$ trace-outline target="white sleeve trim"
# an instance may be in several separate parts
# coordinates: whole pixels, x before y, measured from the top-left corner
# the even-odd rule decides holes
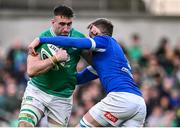
[[[88,66],[87,69],[92,73],[96,75],[98,75],[96,71],[92,66]]]
[[[89,38],[91,42],[92,46],[91,47],[92,50],[95,50],[96,46],[96,42],[91,38]]]

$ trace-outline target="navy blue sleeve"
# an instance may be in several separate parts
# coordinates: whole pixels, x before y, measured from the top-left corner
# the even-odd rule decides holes
[[[61,46],[64,47],[73,47],[83,49],[90,49],[103,48],[103,49],[107,47],[106,40],[107,39],[102,37],[104,36],[98,36],[92,39],[93,38],[81,38],[73,37],[61,36],[58,36],[54,37],[40,37],[39,40],[40,38],[40,43],[48,43]]]
[[[79,71],[76,75],[77,79],[77,84],[83,84],[90,81],[98,78],[98,75],[95,74],[88,70],[90,69],[86,68],[82,71],[80,73]]]

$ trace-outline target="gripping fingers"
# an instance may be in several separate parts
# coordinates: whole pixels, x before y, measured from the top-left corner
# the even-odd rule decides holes
[[[28,54],[33,55],[31,56],[36,56],[37,54],[35,51],[35,46],[36,48],[39,44],[39,38],[36,38],[29,44],[28,49]]]
[[[65,49],[64,51],[62,48],[60,48],[55,55],[55,56],[59,62],[60,61],[63,62],[67,60],[68,59],[68,55]]]
[[[37,51],[36,53],[34,49],[35,48],[30,47],[28,49],[28,54],[34,56],[38,55]]]

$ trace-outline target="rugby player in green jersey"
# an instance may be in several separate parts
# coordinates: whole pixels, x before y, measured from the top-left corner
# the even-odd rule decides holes
[[[75,88],[77,82],[75,74],[76,74],[76,67],[81,55],[83,54],[85,56],[84,52],[82,52],[78,49],[72,48],[67,48],[64,50],[60,48],[57,53],[53,56],[49,58],[42,60],[39,53],[38,55],[29,54],[27,60],[27,73],[31,78],[28,82],[28,84],[24,94],[21,108],[18,121],[18,127],[32,127],[37,126],[38,123],[46,112],[48,119],[48,126],[52,127],[67,126],[69,118],[71,113],[72,105],[72,94]],[[41,37],[43,36],[48,37],[61,35],[75,37],[84,37],[84,35],[73,28],[72,29],[73,13],[72,9],[64,5],[60,5],[54,9],[54,18],[51,20],[52,24],[51,28],[41,33]],[[52,68],[56,62],[62,62],[65,61],[65,63],[62,67],[61,65],[57,71]],[[43,46],[39,46],[36,50],[37,54]]]

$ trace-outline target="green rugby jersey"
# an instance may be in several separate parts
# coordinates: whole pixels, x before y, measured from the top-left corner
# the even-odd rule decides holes
[[[71,58],[66,61],[64,66],[60,66],[59,70],[56,70],[52,69],[45,73],[43,73],[37,76],[33,77],[30,81],[31,84],[37,87],[43,91],[49,94],[56,96],[62,97],[66,97],[66,98],[71,96],[75,88],[75,86],[77,82],[75,75],[76,73],[76,67],[78,62],[80,58],[80,50],[75,48],[64,48],[67,52],[70,57]],[[74,37],[85,37],[83,34],[74,29],[73,28],[70,32],[69,36]],[[55,35],[52,30],[52,28],[49,29],[41,33],[40,37],[44,36],[46,37],[55,36]],[[42,46],[47,44],[43,44],[36,48],[39,53]]]

